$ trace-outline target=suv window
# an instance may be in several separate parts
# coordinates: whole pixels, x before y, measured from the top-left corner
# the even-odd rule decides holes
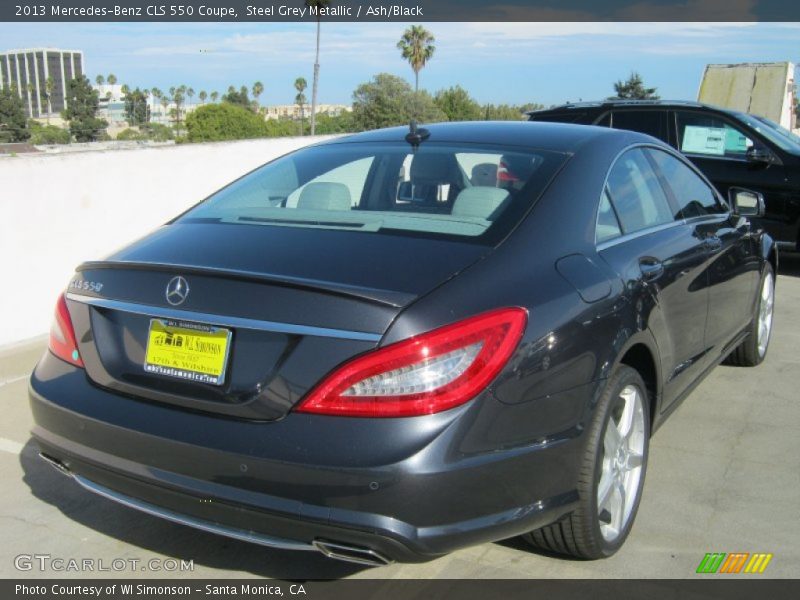
[[[676,111],[676,121],[678,133],[678,146],[683,153],[744,159],[748,149],[754,145],[753,140],[740,130],[721,118],[713,115],[687,111]]]
[[[666,196],[656,174],[641,148],[635,148],[626,152],[618,158],[609,175],[607,187],[612,204],[621,223],[623,231],[626,234],[673,221],[673,214]]]
[[[652,157],[662,174],[678,205],[678,211],[675,215],[676,220],[701,216],[728,213],[728,207],[722,204],[713,190],[691,169],[678,159],[663,151],[655,149],[647,149],[647,153]]]
[[[611,128],[630,130],[643,133],[657,138],[666,141],[666,132],[664,112],[656,110],[628,110],[616,111],[612,111],[611,122]]]

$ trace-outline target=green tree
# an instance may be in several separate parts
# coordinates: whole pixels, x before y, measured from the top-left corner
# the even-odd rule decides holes
[[[507,121],[524,120],[525,118],[523,107],[504,104],[499,105],[489,104],[484,107],[483,119],[489,121]]]
[[[216,103],[219,98],[219,92],[215,91],[212,91],[210,95],[210,98],[213,103]]]
[[[208,96],[207,92],[205,90],[201,90],[198,94],[198,97],[201,103],[201,104],[205,104],[205,102]]]
[[[232,86],[230,86],[227,93],[221,99],[223,102],[240,106],[252,112],[251,102],[248,95],[248,90],[246,86],[242,86],[238,91]]]
[[[466,90],[459,86],[455,86],[448,89],[442,90],[436,93],[434,100],[437,107],[442,110],[450,121],[470,121],[481,120],[483,113],[480,104],[472,98]]]
[[[657,88],[649,88],[645,87],[640,74],[634,71],[630,75],[626,81],[617,81],[614,85],[614,89],[617,94],[610,99],[649,99],[656,100],[661,97],[656,94]]]
[[[96,118],[99,104],[98,92],[91,87],[88,77],[83,76],[68,81],[66,98],[67,108],[63,113],[63,118],[69,122],[69,127],[71,135],[79,142],[85,142],[94,141],[104,136],[105,128],[108,124],[105,120]]]
[[[25,113],[24,106],[21,99],[16,91],[16,86],[9,87],[5,86],[0,91],[0,142],[23,142],[29,139],[31,135]]]
[[[297,92],[295,99],[295,103],[299,106],[300,112],[300,119],[301,123],[300,134],[303,135],[305,128],[305,114],[304,109],[307,99],[304,92],[307,87],[307,81],[302,77],[295,79],[294,86]]]
[[[115,85],[117,82],[117,77],[112,73],[111,72],[106,79],[108,84],[111,86]]]
[[[212,104],[201,106],[187,116],[186,123],[189,141],[197,142],[256,138],[268,135],[267,125],[263,118],[244,107],[227,102]]]
[[[125,116],[126,120],[131,127],[142,125],[150,121],[150,107],[148,102],[146,93],[137,88],[127,93],[124,98],[125,109]]]
[[[397,48],[401,50],[402,57],[407,60],[415,74],[415,91],[419,91],[419,73],[433,57],[435,50],[434,44],[435,40],[434,36],[421,25],[415,25],[406,30],[400,40],[397,44]]]
[[[52,76],[51,76],[46,79],[45,84],[45,90],[47,101],[47,120],[49,125],[51,113],[52,115],[52,98],[55,88],[55,82]]]
[[[192,99],[195,95],[195,91],[192,87],[188,87],[186,90],[186,95],[189,99],[189,103],[191,106]]]
[[[317,23],[316,32],[316,41],[315,58],[312,87],[311,129],[311,135],[315,135],[316,131],[316,115],[318,103],[318,90],[319,82],[320,60],[321,19],[320,9],[326,8],[330,6],[332,0],[305,0],[305,5],[315,11],[315,15]]]
[[[102,75],[97,75],[95,80],[97,85],[99,86],[103,86],[105,82],[105,77]]]
[[[252,90],[252,94],[254,98],[254,102],[256,107],[256,112],[258,112],[259,104],[259,99],[260,95],[264,92],[264,86],[262,82],[256,81],[253,85]]]
[[[391,74],[382,73],[377,75],[370,81],[359,86],[353,93],[353,110],[352,117],[353,129],[357,131],[369,130],[396,125],[406,125],[413,119],[418,119],[423,122],[434,122],[447,121],[447,115],[437,107],[430,95],[426,92],[414,92],[407,81]]]

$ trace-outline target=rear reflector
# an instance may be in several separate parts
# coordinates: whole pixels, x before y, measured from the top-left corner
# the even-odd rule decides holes
[[[62,293],[59,297],[56,306],[54,318],[51,325],[49,340],[49,348],[51,352],[59,358],[83,369],[84,365],[80,357],[73,327],[66,303],[65,295]]]
[[[523,335],[527,321],[527,310],[520,308],[505,308],[488,312],[373,351],[344,364],[325,379],[298,405],[297,412],[360,417],[400,417],[424,415],[443,411],[470,401],[493,380],[507,363]]]

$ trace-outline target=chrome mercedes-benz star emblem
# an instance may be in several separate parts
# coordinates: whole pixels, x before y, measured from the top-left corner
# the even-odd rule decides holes
[[[174,306],[182,304],[188,296],[190,289],[187,281],[182,276],[177,276],[172,279],[169,282],[166,289],[166,298],[169,303]]]

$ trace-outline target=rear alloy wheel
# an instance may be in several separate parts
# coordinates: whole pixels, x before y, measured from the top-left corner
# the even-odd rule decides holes
[[[580,499],[578,509],[558,522],[523,536],[537,548],[585,559],[595,559],[611,556],[621,547],[630,532],[639,504],[645,476],[649,443],[649,403],[645,385],[637,371],[625,365],[620,365],[609,380],[596,410],[589,430],[580,478],[577,487]]]
[[[726,358],[725,363],[738,366],[758,366],[766,356],[771,336],[773,325],[775,290],[775,281],[774,272],[771,264],[767,262],[762,273],[759,290],[759,295],[755,303],[755,309],[748,335],[742,343]]]

